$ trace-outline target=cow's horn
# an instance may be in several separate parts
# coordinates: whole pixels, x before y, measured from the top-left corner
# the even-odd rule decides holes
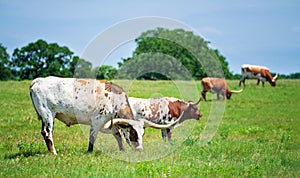
[[[128,126],[128,124],[132,125],[131,121],[132,122],[135,122],[135,120],[131,120],[127,119],[116,118],[115,120],[114,118],[112,123],[113,125],[120,124],[127,124]]]
[[[134,121],[133,122],[136,120],[132,120],[117,118],[113,118],[115,119],[111,119],[111,122],[107,122],[104,126],[104,128],[106,128],[111,129],[113,125],[120,124],[130,125],[134,124],[130,122]]]
[[[243,91],[243,89],[239,90],[231,90],[232,93],[239,93]]]
[[[176,124],[180,120],[184,113],[184,111],[183,111],[177,120],[172,122],[168,124],[162,125],[160,124],[156,124],[152,122],[145,119],[139,119],[139,121],[143,121],[144,123],[144,127],[150,127],[158,129],[166,129],[171,127]],[[108,128],[111,129],[112,127],[112,125],[121,124],[128,124],[133,125],[133,122],[139,122],[136,120],[132,120],[116,118],[114,120],[113,118],[111,122],[107,122],[104,127],[104,128]]]
[[[184,111],[183,111],[180,116],[177,120],[172,122],[168,124],[163,125],[154,123],[145,119],[138,119],[144,122],[144,127],[150,127],[158,129],[167,129],[175,125],[180,120],[184,113]]]
[[[278,77],[278,73],[273,77],[273,81],[275,81]]]
[[[190,103],[190,105],[198,105],[202,99],[201,96],[200,98],[197,102],[193,103]]]

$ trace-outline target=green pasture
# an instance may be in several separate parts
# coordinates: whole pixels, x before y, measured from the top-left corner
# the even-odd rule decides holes
[[[86,136],[87,127],[78,125],[67,127],[56,119],[54,133],[54,141],[58,154],[56,156],[49,154],[41,134],[41,121],[38,121],[29,96],[29,89],[30,81],[16,81],[0,82],[0,177],[136,177],[285,177],[299,177],[300,171],[300,80],[278,80],[275,89],[266,83],[265,87],[256,86],[256,80],[246,80],[246,87],[242,93],[233,95],[230,101],[215,101],[216,95],[208,94],[209,102],[200,102],[199,107],[204,116],[198,121],[190,120],[174,130],[174,140],[170,143],[162,141],[160,131],[147,128],[143,140],[144,151],[136,151],[126,145],[126,152],[118,151],[117,143],[112,136],[99,133],[93,153],[87,153],[88,143]],[[129,96],[140,97],[151,97],[170,96],[196,101],[200,96],[201,88],[200,81],[114,81],[125,89]],[[239,90],[238,81],[228,81],[230,88]],[[214,138],[205,140],[205,132],[209,133]],[[221,117],[212,117],[216,110],[221,113]],[[212,131],[207,129],[213,124]]]

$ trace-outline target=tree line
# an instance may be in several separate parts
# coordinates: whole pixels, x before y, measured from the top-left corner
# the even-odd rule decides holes
[[[31,80],[38,77],[44,77],[52,75],[62,77],[72,77],[93,78],[109,80],[114,79],[139,79],[162,80],[168,80],[172,79],[185,80],[194,79],[198,80],[206,76],[223,77],[227,79],[239,79],[240,75],[230,71],[226,59],[217,49],[213,49],[209,47],[209,42],[192,32],[181,29],[176,29],[172,30],[160,28],[143,32],[136,40],[137,46],[133,53],[132,57],[124,58],[118,64],[118,68],[107,65],[102,65],[94,68],[91,63],[77,56],[66,46],[61,46],[56,43],[48,43],[42,39],[32,42],[25,46],[14,50],[11,56],[8,54],[7,49],[4,45],[0,43],[0,80]],[[282,75],[283,78],[300,78],[300,72],[288,75]]]
[[[7,52],[6,48],[0,43],[0,80],[30,80],[34,79],[38,77],[55,76],[62,77],[80,77],[87,78],[108,79],[112,79],[117,70],[114,67],[102,65],[102,66],[93,68],[91,63],[75,55],[68,47],[64,46],[60,46],[56,43],[48,43],[41,39],[40,39],[35,42],[30,43],[20,49],[18,48],[15,49],[11,57]]]

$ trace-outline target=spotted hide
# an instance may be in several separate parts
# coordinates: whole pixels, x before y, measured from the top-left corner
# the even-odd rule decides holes
[[[134,143],[137,149],[142,149],[142,136],[144,131],[143,127],[145,123],[135,121],[125,93],[122,88],[115,84],[110,82],[91,79],[60,78],[56,77],[48,77],[46,78],[38,78],[32,81],[30,88],[30,93],[33,105],[39,118],[42,122],[42,129],[41,133],[43,136],[49,151],[56,155],[52,133],[54,126],[54,119],[56,118],[68,126],[76,124],[83,124],[91,126],[90,131],[89,146],[88,151],[92,151],[95,140],[99,131],[109,134],[113,134],[118,143],[120,150],[124,149],[121,135],[119,132],[117,127],[123,127],[129,129],[131,135],[129,136],[130,140]],[[112,123],[108,129],[104,127],[106,123]]]
[[[142,118],[150,121],[157,124],[167,124],[175,121],[176,120],[178,121],[174,126],[166,129],[162,129],[162,136],[165,141],[167,136],[169,141],[172,139],[172,128],[173,128],[179,125],[183,122],[188,119],[199,119],[202,115],[198,108],[199,101],[195,103],[190,102],[186,103],[179,99],[170,97],[154,98],[147,99],[130,97],[128,99],[134,115],[135,119],[139,119]]]

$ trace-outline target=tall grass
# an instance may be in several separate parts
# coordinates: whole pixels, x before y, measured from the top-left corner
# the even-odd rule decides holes
[[[0,82],[0,177],[93,177],[205,177],[238,177],[242,176],[257,177],[295,177],[299,176],[300,158],[300,121],[300,80],[278,80],[278,85],[274,88],[267,84],[264,88],[255,85],[256,81],[247,80],[244,92],[232,96],[231,100],[226,101],[225,110],[221,122],[215,135],[205,146],[202,145],[200,137],[207,125],[213,102],[201,102],[199,106],[204,116],[198,121],[190,120],[174,130],[174,143],[162,142],[159,130],[147,129],[143,140],[144,151],[136,152],[126,145],[127,151],[123,153],[118,151],[116,142],[112,136],[99,133],[94,153],[87,153],[88,140],[83,132],[87,127],[77,125],[69,128],[59,121],[55,121],[54,140],[58,156],[51,155],[48,151],[40,133],[41,123],[37,119],[29,97],[29,89],[30,81],[14,82]],[[196,95],[194,83],[182,82],[187,87],[179,90],[176,83],[169,81],[115,81],[125,88],[130,96],[141,97],[172,96],[195,101],[200,95],[200,82],[196,81]],[[230,88],[238,90],[238,81],[228,81]],[[208,93],[208,98],[214,100],[216,96]],[[181,138],[182,133],[186,134]]]

